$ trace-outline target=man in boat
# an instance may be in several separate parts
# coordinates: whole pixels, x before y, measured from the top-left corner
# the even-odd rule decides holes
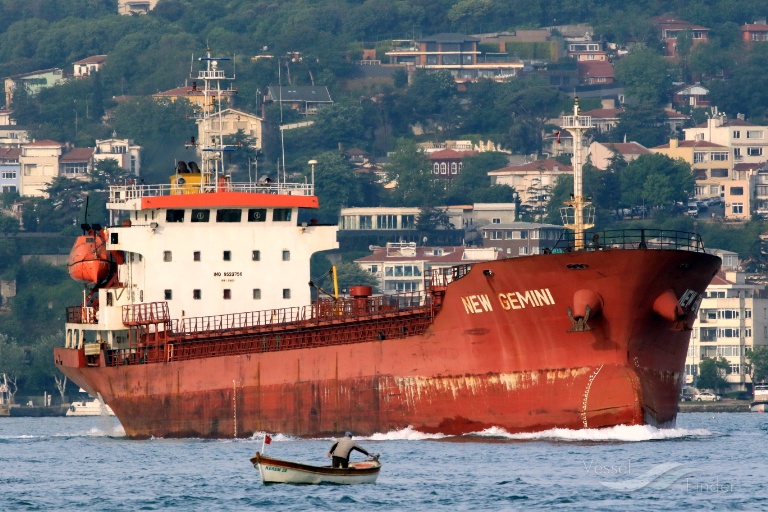
[[[352,440],[352,432],[346,432],[345,436],[335,441],[328,452],[328,456],[332,458],[332,466],[335,468],[348,468],[350,454],[354,449],[369,457],[372,455]]]

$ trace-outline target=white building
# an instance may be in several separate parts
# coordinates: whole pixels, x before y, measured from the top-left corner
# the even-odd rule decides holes
[[[96,146],[93,157],[95,162],[110,159],[116,160],[120,167],[131,172],[134,176],[139,176],[141,168],[141,146],[134,144],[133,140],[125,139],[110,138],[112,139],[96,140]]]
[[[406,242],[407,243],[389,243],[384,247],[374,247],[371,255],[355,260],[361,267],[375,276],[378,281],[378,288],[383,294],[404,293],[411,292],[415,293],[424,292],[424,276],[426,271],[434,269],[451,267],[455,265],[468,264],[499,259],[503,259],[503,254],[495,248],[472,248],[460,246],[428,247]]]
[[[737,254],[725,251],[715,251],[723,260],[723,270],[714,277],[706,292],[699,308],[697,320],[693,323],[693,330],[686,361],[686,384],[692,384],[699,371],[699,365],[703,359],[724,357],[730,365],[725,377],[734,390],[744,390],[746,385],[751,385],[750,366],[745,356],[746,350],[768,345],[768,291],[765,285],[750,284],[746,282],[744,273],[739,270]]]

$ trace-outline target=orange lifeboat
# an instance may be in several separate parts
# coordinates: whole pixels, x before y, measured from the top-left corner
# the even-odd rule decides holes
[[[112,265],[107,251],[103,230],[94,229],[89,227],[84,234],[78,237],[70,253],[68,267],[69,274],[74,280],[94,284],[104,281],[109,277]]]

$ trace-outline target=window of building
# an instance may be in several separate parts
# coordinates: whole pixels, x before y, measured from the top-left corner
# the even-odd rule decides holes
[[[378,273],[378,265],[371,265],[367,268],[370,273],[374,274]]]
[[[283,250],[282,253],[282,260],[285,261],[290,261],[290,251],[288,250]]]
[[[201,290],[199,289],[194,289],[193,292],[193,299],[196,300],[200,300],[201,298]]]
[[[493,218],[492,220],[492,224],[500,224],[500,220],[502,219],[499,218]]]
[[[260,300],[261,298],[261,290],[257,288],[256,287],[253,291],[252,295],[254,300]]]
[[[170,251],[164,251],[163,254],[163,261],[166,262],[171,262],[172,260],[172,252]]]
[[[289,289],[283,289],[283,298],[286,299],[290,299],[291,297],[291,290]]]
[[[490,239],[493,240],[503,240],[503,231],[490,231]]]
[[[172,290],[168,289],[165,289],[164,292],[164,300],[172,300]]]
[[[201,252],[199,251],[194,251],[193,254],[193,261],[197,261],[197,262],[201,261]]]
[[[711,155],[711,160],[714,161],[727,161],[728,159],[728,152],[724,151],[722,152],[712,152]]]
[[[444,162],[440,164],[440,170],[441,174],[447,174],[447,163]]]
[[[291,209],[285,208],[275,208],[273,211],[273,218],[272,220],[276,222],[281,221],[291,221]]]
[[[260,250],[253,250],[252,253],[252,261],[260,261]]]
[[[363,215],[359,216],[359,223],[360,229],[372,229],[373,223],[373,217],[370,215]]]
[[[191,222],[209,222],[210,215],[210,211],[206,209],[193,209],[191,216]]]
[[[401,229],[414,229],[415,227],[415,216],[413,215],[402,215],[401,218]]]
[[[732,206],[732,214],[743,214],[743,203],[733,203]]]
[[[185,210],[181,209],[170,209],[166,211],[166,222],[172,223],[183,222],[184,218]]]
[[[223,260],[226,261],[231,261],[231,251],[227,250],[226,250],[224,251],[223,252]]]
[[[255,208],[248,210],[248,222],[264,222],[266,219],[266,208]]]
[[[63,164],[63,170],[65,175],[75,175],[86,174],[88,171],[88,166],[87,162],[75,162],[71,163],[67,163]]]
[[[15,169],[13,170],[3,170],[2,173],[2,178],[5,179],[14,179],[17,177],[17,173]]]
[[[730,194],[733,196],[740,196],[744,195],[744,191],[743,187],[730,187]]]
[[[458,166],[456,162],[452,162],[454,163],[451,163],[451,174],[457,174]]]
[[[216,213],[216,222],[227,223],[237,223],[241,221],[242,209],[219,209]]]
[[[398,227],[396,226],[397,216],[395,215],[377,215],[377,222],[376,229],[395,229]]]
[[[231,289],[224,289],[223,292],[223,299],[228,300],[232,299],[231,298]]]
[[[747,151],[748,156],[762,156],[763,152],[763,148],[761,147],[749,147],[748,146]]]
[[[763,139],[763,131],[761,130],[747,130],[746,134],[746,138],[749,139]]]
[[[694,160],[693,158],[694,163],[702,163],[706,161],[706,153],[704,152],[694,152]]]
[[[523,256],[524,255],[528,255],[528,247],[524,246],[519,248],[519,255]]]
[[[740,137],[740,130],[734,130],[732,133],[732,138],[737,139],[741,138]]]
[[[16,192],[17,191],[17,187],[15,186],[2,186],[1,191],[4,193],[12,192]]]
[[[728,169],[724,168],[717,168],[715,169],[711,169],[710,173],[711,177],[716,178],[724,178],[728,177]]]

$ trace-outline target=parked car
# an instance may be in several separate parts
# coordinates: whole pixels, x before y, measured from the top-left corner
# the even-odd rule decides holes
[[[722,398],[718,395],[714,393],[710,392],[702,392],[696,395],[695,395],[694,399],[697,401],[720,401],[721,399]]]
[[[691,395],[681,394],[679,398],[679,401],[691,401],[692,399]]]

